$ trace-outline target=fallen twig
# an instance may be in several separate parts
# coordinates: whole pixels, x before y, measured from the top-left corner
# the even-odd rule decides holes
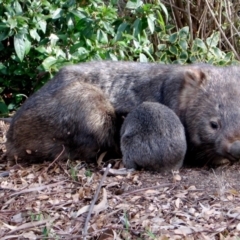
[[[52,184],[41,186],[27,189],[23,188],[25,189],[18,192],[16,192],[10,195],[10,197],[24,193],[32,192],[33,191],[39,191],[49,187],[53,187],[59,185],[60,185],[64,182],[66,181],[60,181],[62,182],[57,182]]]
[[[97,189],[93,199],[89,208],[88,214],[86,219],[83,231],[83,234],[84,240],[86,240],[87,231],[88,227],[88,225],[91,215],[92,212],[95,204],[97,200],[101,187],[107,175],[110,168],[111,168],[111,164],[108,164],[108,165],[100,182]]]

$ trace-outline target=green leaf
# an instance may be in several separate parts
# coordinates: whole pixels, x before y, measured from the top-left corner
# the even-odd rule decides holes
[[[206,50],[207,49],[205,44],[201,39],[197,38],[193,41],[193,45],[195,45],[200,48],[204,50]]]
[[[71,10],[70,12],[74,15],[80,19],[82,19],[86,18],[86,15],[80,11],[78,10]]]
[[[34,49],[40,53],[44,54],[48,52],[47,51],[46,47],[42,46],[38,46],[40,47],[37,47]]]
[[[217,59],[218,57],[219,59],[223,57],[223,53],[220,49],[216,47],[212,47],[210,50],[212,54],[213,53]]]
[[[0,113],[2,114],[6,114],[10,111],[8,111],[8,107],[7,106],[4,102],[0,101]]]
[[[116,36],[115,37],[115,41],[118,41],[122,39],[122,34],[128,26],[128,23],[124,22],[123,23],[119,25]]]
[[[140,33],[141,32],[142,20],[141,21],[138,17],[134,22],[133,27],[133,33],[134,37],[136,37],[137,39],[137,37]]]
[[[31,48],[31,43],[26,37],[25,42],[25,54],[27,55],[29,52]]]
[[[43,68],[47,71],[51,69],[49,68],[58,61],[57,60],[55,57],[49,56],[51,57],[46,58],[42,63]]]
[[[158,46],[158,50],[160,50],[161,51],[166,49],[166,44],[159,44]]]
[[[25,42],[24,39],[24,35],[22,34],[16,34],[14,37],[14,47],[17,55],[21,62],[23,59],[25,54],[26,48]]]
[[[178,60],[175,60],[171,63],[176,64],[180,64],[181,65],[185,63],[185,61],[181,59],[176,59]]]
[[[102,43],[108,43],[108,39],[107,34],[100,29],[101,30],[97,30],[97,40]]]
[[[157,21],[161,27],[163,32],[165,32],[165,23],[161,13],[159,12],[161,11],[156,11],[157,15],[158,16]]]
[[[158,2],[159,5],[163,11],[166,17],[166,22],[168,22],[168,11],[164,4],[160,2]]]
[[[126,8],[129,9],[133,9],[134,10],[140,7],[143,3],[141,0],[129,0],[126,5]]]
[[[191,63],[193,63],[197,61],[198,60],[196,56],[195,55],[191,55],[193,56],[189,56],[191,57],[189,58]]]
[[[80,57],[84,56],[84,57],[88,54],[89,54],[88,50],[87,49],[83,47],[79,47],[76,52],[73,53],[74,56],[80,56]]]
[[[170,35],[169,38],[170,43],[172,43],[172,44],[176,42],[178,38],[178,33],[174,33]]]
[[[185,27],[183,27],[183,28],[179,30],[179,37],[180,39],[184,39],[184,40],[188,38],[189,32],[189,27],[187,26]]]
[[[168,60],[168,56],[165,51],[161,56],[160,58],[160,62],[167,63],[168,63],[169,59]]]
[[[46,28],[47,24],[45,20],[40,20],[38,23],[39,26],[43,33],[47,32],[46,31]]]
[[[218,45],[220,38],[220,33],[218,32],[214,32],[211,36],[206,39],[206,42],[209,47],[216,47]]]
[[[227,61],[231,61],[232,58],[234,58],[234,54],[231,52],[229,52],[225,55],[224,60]]]
[[[5,31],[1,33],[0,31],[0,41],[2,41],[9,37],[8,31]]]
[[[62,9],[60,8],[56,9],[52,14],[52,19],[57,19],[61,17],[62,13]]]
[[[13,4],[14,9],[17,14],[23,13],[22,12],[22,8],[18,1],[15,0]]]
[[[0,23],[0,30],[4,30],[10,28],[4,23]]]
[[[148,60],[145,54],[141,53],[140,52],[139,58],[140,56],[139,60],[140,58],[140,62],[148,62]]]
[[[2,43],[1,41],[0,44],[0,51],[1,51],[5,48],[3,44]]]
[[[31,29],[29,32],[31,37],[35,40],[37,40],[39,42],[40,41],[40,37],[39,34],[38,34],[36,29]]]
[[[179,56],[180,59],[185,61],[186,62],[188,58],[188,53],[186,51],[182,51]]]
[[[16,19],[14,19],[10,18],[10,20],[9,18],[7,22],[11,30],[12,29],[13,29],[17,27],[17,23]]]
[[[155,27],[154,22],[156,18],[155,18],[153,14],[149,14],[151,15],[148,15],[147,19],[148,25],[149,28],[151,33],[153,34],[155,29]]]
[[[0,72],[3,74],[7,74],[7,67],[3,64],[0,62]]]
[[[109,54],[109,55],[112,61],[118,61],[118,58],[112,53]]]
[[[148,47],[144,47],[143,50],[151,60],[152,61],[154,62],[155,60],[153,56],[152,57],[153,50],[153,46],[151,45]]]
[[[174,55],[177,56],[178,54],[178,50],[176,46],[173,45],[169,47],[169,51]]]
[[[186,40],[180,39],[178,42],[179,45],[182,50],[187,50],[188,48],[188,44]]]
[[[51,33],[49,37],[51,44],[51,46],[55,46],[58,40],[59,40],[58,36],[52,33],[52,35]]]

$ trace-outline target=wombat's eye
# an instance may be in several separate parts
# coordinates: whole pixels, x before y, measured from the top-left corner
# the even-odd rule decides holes
[[[218,123],[214,121],[210,121],[210,125],[212,129],[217,130],[219,128],[219,124]]]

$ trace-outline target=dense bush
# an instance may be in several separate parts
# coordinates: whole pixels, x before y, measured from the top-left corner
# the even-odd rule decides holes
[[[114,0],[110,1],[96,0],[77,1],[73,0],[3,0],[0,4],[0,55],[1,59],[0,68],[0,89],[2,98],[0,106],[0,112],[4,113],[17,108],[24,98],[39,88],[63,65],[93,60],[109,59],[111,60],[154,61],[168,63],[189,63],[199,61],[209,62],[215,64],[226,65],[234,62],[235,57],[232,52],[224,52],[218,48],[220,37],[219,31],[213,31],[206,39],[194,38],[188,26],[184,26],[177,31],[172,12],[170,7],[158,1],[143,2],[139,0],[131,0],[127,2]]]

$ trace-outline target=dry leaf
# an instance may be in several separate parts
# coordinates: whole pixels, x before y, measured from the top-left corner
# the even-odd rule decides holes
[[[103,190],[103,197],[100,203],[94,206],[93,211],[93,213],[98,213],[104,210],[108,207],[107,198],[107,193],[104,187]],[[77,213],[73,213],[72,216],[72,217],[76,218],[80,216],[82,214],[88,211],[90,206],[91,205],[86,205],[88,206],[85,206],[78,210]]]

